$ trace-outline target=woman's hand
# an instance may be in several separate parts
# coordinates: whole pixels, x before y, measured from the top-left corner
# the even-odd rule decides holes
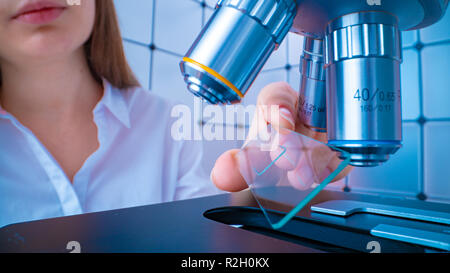
[[[282,128],[293,130],[323,142],[327,140],[326,133],[317,133],[307,128],[303,123],[301,117],[296,119],[297,113],[298,93],[293,90],[287,83],[281,82],[270,84],[263,88],[258,97],[257,106],[266,106],[265,109],[269,109],[273,105],[279,106],[279,117],[271,118],[267,111],[262,111],[260,116],[256,114],[251,126],[250,131],[251,133],[259,123],[270,124],[274,128],[278,130]],[[234,149],[225,152],[218,158],[211,173],[212,180],[219,189],[232,192],[240,191],[248,187],[240,173],[236,156],[239,151],[238,149]],[[311,157],[313,162],[312,165],[324,167],[333,171],[339,165],[340,161],[331,149],[318,149],[313,152]],[[301,160],[296,167],[288,172],[288,179],[291,180],[290,175],[295,176],[296,172],[300,174],[306,169]],[[348,165],[333,181],[340,180],[350,172],[352,168]],[[290,181],[293,186],[301,189],[305,188],[309,188],[310,185],[296,186],[294,182]]]

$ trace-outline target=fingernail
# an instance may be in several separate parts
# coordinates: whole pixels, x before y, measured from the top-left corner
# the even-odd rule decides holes
[[[281,116],[287,121],[295,128],[295,124],[293,116],[289,110],[287,108],[281,107],[279,110]]]

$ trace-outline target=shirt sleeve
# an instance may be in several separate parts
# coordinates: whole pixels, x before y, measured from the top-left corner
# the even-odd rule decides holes
[[[199,141],[183,141],[179,157],[178,180],[174,199],[178,200],[201,197],[223,193],[224,192],[215,187],[214,183],[210,180],[209,175],[206,174],[202,165],[203,147],[202,143]]]

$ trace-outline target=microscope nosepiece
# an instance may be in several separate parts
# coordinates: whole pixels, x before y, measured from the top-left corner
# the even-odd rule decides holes
[[[343,16],[330,22],[327,28],[325,37],[326,45],[325,67],[327,80],[327,119],[329,144],[351,153],[351,164],[357,166],[376,166],[388,160],[389,156],[397,151],[401,146],[402,136],[400,82],[400,65],[402,61],[400,35],[396,17],[386,12],[371,11],[354,13]]]
[[[238,102],[242,99],[267,60],[286,35],[290,29],[297,11],[295,0],[223,0],[218,3],[215,11],[180,64],[181,70],[189,90],[195,95],[203,98],[211,104],[229,104]]]

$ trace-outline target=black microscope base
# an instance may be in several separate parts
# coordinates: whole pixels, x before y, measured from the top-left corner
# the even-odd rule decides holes
[[[442,225],[368,213],[358,213],[345,217],[335,216],[311,211],[311,206],[331,200],[354,200],[396,206],[404,206],[443,212],[450,211],[450,205],[392,198],[383,198],[375,196],[329,191],[322,192],[292,220],[279,230],[271,230],[264,215],[257,205],[249,190],[237,193],[220,195],[153,205],[43,220],[10,225],[0,229],[0,252],[70,252],[66,248],[69,241],[76,241],[80,243],[82,252],[160,252],[164,253],[173,252],[253,253],[284,252],[370,252],[369,243],[373,241],[379,242],[381,252],[442,252],[440,249],[373,236],[370,231],[375,226],[381,224],[393,224],[421,228],[450,229],[448,225]],[[278,213],[275,205],[271,212],[276,218]],[[278,188],[272,194],[280,194]]]

